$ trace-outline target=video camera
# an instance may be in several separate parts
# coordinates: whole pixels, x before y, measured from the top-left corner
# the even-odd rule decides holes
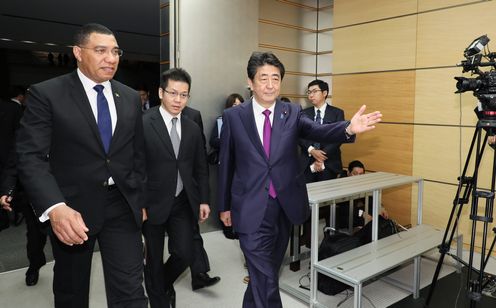
[[[496,52],[490,52],[487,45],[490,40],[485,34],[476,39],[465,49],[464,54],[465,59],[458,66],[463,66],[463,73],[467,72],[471,72],[472,75],[479,75],[475,78],[457,77],[454,78],[458,81],[456,85],[457,89],[456,93],[462,93],[468,91],[473,91],[473,95],[478,99],[481,104],[485,116],[496,117]],[[481,70],[481,67],[490,67],[490,69],[485,71]],[[484,58],[486,62],[482,62]]]

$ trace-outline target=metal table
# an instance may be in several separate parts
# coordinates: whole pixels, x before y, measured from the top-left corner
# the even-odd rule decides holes
[[[413,183],[417,183],[418,187],[417,225],[422,223],[422,207],[423,179],[419,177],[401,175],[383,172],[375,172],[362,175],[343,178],[307,184],[309,202],[312,210],[311,221],[312,230],[311,239],[311,262],[312,266],[311,273],[311,282],[316,281],[316,271],[313,266],[318,262],[318,254],[319,206],[331,204],[331,227],[334,219],[333,214],[335,211],[335,203],[344,200],[354,199],[354,196],[361,196],[371,192],[373,197],[372,212],[373,219],[372,224],[372,240],[376,242],[378,231],[378,219],[382,190],[389,188],[396,187]],[[281,283],[279,288],[302,300],[310,303],[310,298],[315,299],[317,291],[316,288],[312,288],[310,297],[305,293],[285,283]],[[296,246],[292,243],[293,249]]]

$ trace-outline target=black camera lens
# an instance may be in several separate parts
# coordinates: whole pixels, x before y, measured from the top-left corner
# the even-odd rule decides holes
[[[462,93],[468,91],[475,91],[482,85],[482,81],[479,79],[475,78],[455,77],[457,81],[456,85],[457,91],[454,93]]]

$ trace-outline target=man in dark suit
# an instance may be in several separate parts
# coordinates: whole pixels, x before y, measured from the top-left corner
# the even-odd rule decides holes
[[[221,281],[219,276],[210,277],[208,273],[210,270],[210,265],[207,253],[204,247],[203,240],[200,233],[200,229],[198,223],[195,223],[193,227],[193,260],[190,266],[192,290],[196,290],[213,285]],[[186,105],[182,111],[182,115],[194,121],[199,127],[202,134],[203,146],[206,154],[206,139],[204,133],[201,113],[197,110]]]
[[[0,143],[2,146],[2,151],[0,151],[0,175],[3,174],[6,169],[8,164],[10,151],[13,149],[15,141],[15,132],[19,125],[19,122],[22,115],[21,101],[16,101],[12,100],[4,101],[0,100]],[[8,211],[12,208],[3,206],[0,209],[0,231],[10,226]]]
[[[10,106],[12,111],[8,118],[1,120],[3,136],[10,131],[11,135],[11,139],[2,139],[3,148],[5,153],[11,153],[3,169],[0,169],[0,204],[3,210],[21,212],[26,222],[26,250],[29,263],[29,267],[25,276],[25,282],[27,286],[32,286],[37,284],[39,276],[39,269],[46,264],[46,260],[44,252],[44,248],[47,236],[46,223],[41,223],[35,216],[20,182],[18,181],[16,163],[14,134],[19,125],[19,122],[22,115],[23,103],[25,96],[25,88],[16,85],[12,90],[10,102],[5,102]],[[4,124],[11,123],[8,129]]]
[[[24,91],[19,88],[14,89],[19,89],[10,100],[4,101],[0,100],[0,143],[2,146],[3,151],[0,151],[0,173],[6,168],[10,153],[8,149],[12,149],[14,145],[15,141],[15,132],[19,125],[20,120],[22,116],[22,101],[24,97]]]
[[[229,108],[224,111],[221,138],[219,176],[219,205],[220,217],[226,226],[233,224],[239,235],[240,246],[246,258],[250,279],[243,301],[243,307],[271,308],[282,307],[278,284],[278,275],[288,243],[291,224],[300,224],[307,218],[309,210],[307,193],[304,178],[299,173],[300,167],[297,148],[299,138],[305,138],[322,142],[350,142],[354,140],[354,134],[371,130],[381,117],[379,112],[363,115],[365,105],[360,109],[349,122],[340,122],[320,125],[301,114],[299,106],[277,100],[285,70],[283,64],[271,53],[254,52],[248,62],[247,68],[249,85],[253,93],[253,98],[236,108]]]
[[[148,180],[146,190],[146,210],[148,218],[143,227],[146,247],[145,284],[152,308],[175,306],[175,295],[173,284],[178,277],[193,261],[193,229],[198,220],[202,222],[208,218],[210,212],[209,199],[208,169],[201,130],[195,122],[182,114],[189,97],[191,79],[188,73],[182,69],[174,68],[165,72],[158,92],[162,104],[147,111],[143,118],[145,136],[146,172]],[[163,261],[164,239],[166,231],[169,238],[168,245],[170,256],[164,265]]]
[[[305,175],[306,183],[310,183],[333,179],[335,179],[342,170],[341,152],[340,149],[341,143],[321,143],[306,139],[300,139],[299,143],[303,154],[301,157]],[[309,83],[307,89],[308,98],[313,106],[303,110],[303,114],[312,120],[319,124],[340,122],[344,120],[344,111],[325,102],[329,92],[329,85],[322,80],[316,79]],[[303,226],[302,244],[310,248],[310,219],[308,219]],[[321,207],[319,214],[326,220],[326,226],[329,226],[330,206]]]
[[[306,159],[305,177],[308,183],[317,182],[331,179],[335,179],[342,170],[341,152],[340,149],[341,143],[319,143],[312,140],[304,139],[300,139],[300,144],[303,153],[309,155],[303,155]],[[344,111],[325,102],[329,92],[329,87],[327,83],[321,80],[316,79],[308,84],[308,97],[313,106],[303,110],[303,114],[319,124],[340,122],[344,120]]]
[[[19,176],[40,221],[49,220],[51,225],[51,241],[55,260],[53,289],[55,297],[55,307],[88,307],[91,261],[96,240],[98,240],[103,266],[108,307],[148,307],[142,284],[143,268],[143,250],[140,230],[143,217],[143,192],[145,179],[144,140],[140,99],[136,91],[112,79],[117,69],[122,51],[119,47],[113,33],[107,28],[98,24],[86,24],[76,33],[73,50],[78,66],[77,71],[32,86],[29,90],[26,107],[17,139],[17,149]]]

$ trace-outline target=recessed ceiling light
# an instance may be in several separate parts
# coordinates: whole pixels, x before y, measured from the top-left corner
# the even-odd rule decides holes
[[[4,38],[0,38],[1,41],[12,41],[12,39]]]
[[[57,46],[57,44],[53,43],[44,43],[45,45],[50,46]]]
[[[21,41],[19,42],[30,44],[34,44],[37,42],[26,40]]]

